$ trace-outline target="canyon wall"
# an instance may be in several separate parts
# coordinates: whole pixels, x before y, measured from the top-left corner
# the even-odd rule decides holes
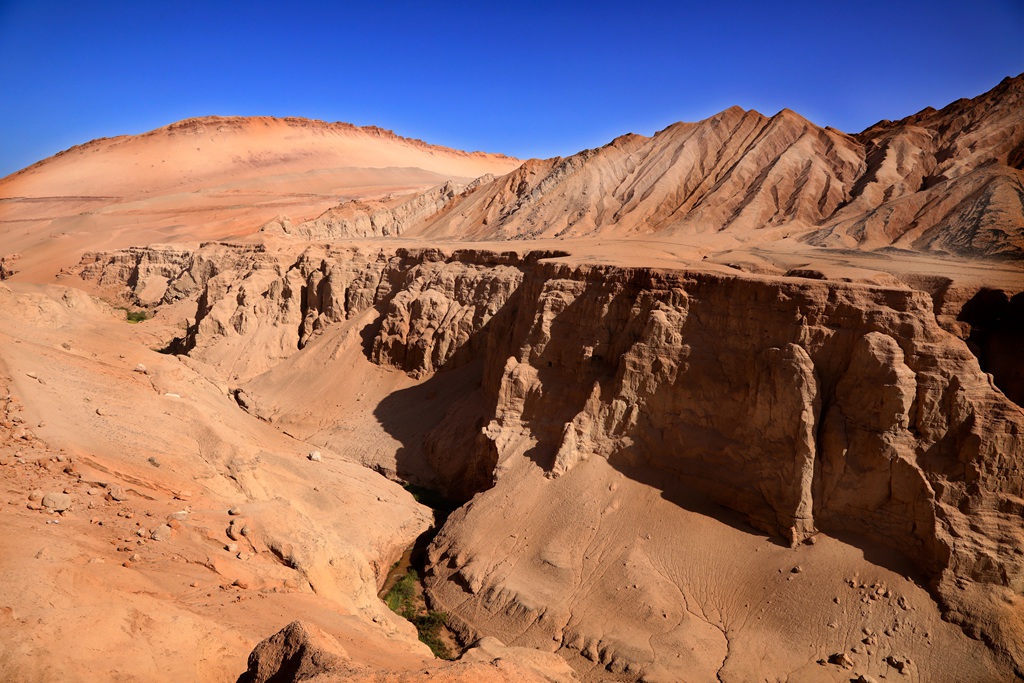
[[[243,382],[300,349],[325,328],[375,307],[379,313],[364,332],[364,350],[371,360],[423,379],[473,361],[479,365],[479,390],[470,401],[457,402],[424,438],[423,453],[438,475],[434,483],[463,498],[490,486],[510,457],[527,454],[551,477],[559,477],[587,458],[600,457],[625,472],[641,471],[698,488],[719,503],[744,514],[752,525],[797,543],[816,531],[856,531],[900,549],[934,577],[943,573],[1024,590],[1024,538],[1020,531],[1024,413],[984,374],[965,343],[938,326],[930,294],[915,290],[792,278],[772,279],[692,270],[668,271],[566,263],[541,253],[306,247],[298,256],[268,253],[260,248],[211,243],[187,257],[176,251],[138,250],[90,259],[81,275],[152,292],[153,284],[137,276],[142,265],[166,257],[165,301],[196,295],[198,312],[179,349],[213,363],[234,357],[231,378]]]

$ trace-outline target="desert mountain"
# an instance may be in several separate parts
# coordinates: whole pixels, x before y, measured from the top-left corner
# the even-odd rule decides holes
[[[251,232],[280,213],[298,219],[315,216],[344,198],[363,198],[422,190],[450,180],[466,182],[488,173],[503,174],[520,163],[502,155],[462,152],[395,135],[386,129],[295,118],[244,117],[205,117],[182,121],[141,135],[99,139],[70,149],[0,180],[0,239],[5,251],[0,256],[21,255],[20,263],[9,267],[44,279],[75,260],[84,249],[111,248],[151,242],[203,241]]]
[[[1024,328],[1021,76],[977,97],[848,136],[784,111],[772,117],[734,107],[703,122],[675,124],[651,137],[628,135],[565,159],[527,161],[442,150],[370,129],[298,121],[205,119],[79,148],[1,181],[22,193],[4,201],[0,253],[25,252],[0,288],[0,500],[5,544],[0,560],[0,669],[30,680],[445,681],[998,681],[1024,677]],[[123,174],[124,151],[148,146],[192,172]],[[94,199],[103,191],[107,207],[60,218],[30,213]],[[127,248],[83,250],[99,236]],[[50,238],[62,220],[81,232]]]
[[[940,111],[927,110],[897,122],[882,121],[856,136],[817,126],[788,109],[771,117],[734,107],[699,123],[677,123],[650,137],[626,134],[601,148],[588,150],[567,158],[528,161],[510,174],[463,190],[432,215],[400,215],[401,233],[429,238],[487,240],[610,238],[654,238],[700,243],[712,248],[735,243],[764,243],[791,236],[816,246],[865,249],[888,247],[945,254],[1018,258],[1024,257],[1024,76],[1019,76],[974,99],[955,102]],[[336,215],[325,215],[303,233],[329,237],[362,234]],[[348,207],[348,212],[368,214],[379,207]]]

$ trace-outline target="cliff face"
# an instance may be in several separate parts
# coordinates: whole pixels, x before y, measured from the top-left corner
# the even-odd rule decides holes
[[[918,290],[827,281],[571,264],[537,253],[308,247],[292,260],[256,249],[210,244],[197,251],[167,286],[165,296],[198,295],[198,312],[183,346],[192,356],[215,363],[237,355],[247,359],[230,367],[241,382],[297,351],[326,330],[374,310],[360,342],[367,357],[429,383],[464,365],[477,377],[477,391],[452,403],[423,438],[422,453],[437,474],[434,483],[466,498],[529,460],[552,480],[567,476],[588,460],[603,459],[614,470],[667,491],[683,486],[744,515],[749,524],[796,544],[814,534],[851,532],[898,549],[943,586],[956,579],[1024,591],[1024,534],[1020,532],[1024,481],[1024,412],[993,385],[964,342],[938,325],[932,295]],[[432,588],[456,617],[487,606],[479,596],[502,583],[493,573],[465,568],[474,535],[450,532],[437,541]],[[461,580],[476,586],[456,604],[450,592]],[[112,271],[134,273],[121,255],[107,259]],[[134,251],[138,261],[153,260],[153,253]],[[82,273],[96,278],[96,259]]]
[[[485,491],[451,520],[431,549],[430,594],[468,639],[496,631],[512,644],[546,647],[546,641],[614,670],[664,668],[666,649],[645,645],[656,622],[631,623],[614,637],[596,627],[614,606],[587,597],[629,578],[582,578],[608,560],[589,555],[577,536],[537,545],[495,546],[496,515],[519,515],[502,501],[576,510],[578,497],[614,497],[598,515],[585,505],[556,525],[585,537],[608,510],[631,510],[630,528],[656,528],[659,520],[689,509],[692,495],[742,514],[742,520],[794,546],[822,532],[895,548],[920,568],[960,620],[1021,662],[1010,627],[959,594],[964,581],[984,592],[1024,592],[1023,492],[1024,412],[993,385],[964,340],[976,331],[962,314],[977,294],[933,283],[935,292],[796,278],[766,278],[693,269],[668,270],[573,264],[561,254],[307,246],[289,253],[212,243],[191,254],[143,250],[92,258],[81,274],[152,294],[157,273],[176,271],[163,285],[164,302],[195,296],[198,311],[178,349],[220,368],[245,408],[259,416],[291,411],[321,428],[330,415],[303,392],[292,408],[274,408],[273,386],[315,381],[289,375],[283,361],[329,337],[336,347],[316,373],[344,381],[346,346],[379,365],[412,377],[432,421],[410,437],[388,404],[421,407],[388,396],[368,409],[405,445],[403,458],[426,462],[418,477],[464,500]],[[636,502],[612,492],[642,483],[676,504]],[[531,538],[551,524],[550,517],[514,527]],[[685,665],[713,670],[725,666],[717,656]],[[601,543],[617,544],[637,533],[622,527]],[[664,600],[665,587],[643,587],[644,600]],[[373,465],[393,473],[401,469],[400,458]],[[449,376],[462,378],[459,393],[443,390]],[[744,661],[727,642],[721,657]],[[622,557],[628,567],[636,563],[635,548]],[[693,541],[668,539],[667,547],[680,548]],[[273,381],[256,378],[275,365]],[[692,623],[678,637],[696,638]]]

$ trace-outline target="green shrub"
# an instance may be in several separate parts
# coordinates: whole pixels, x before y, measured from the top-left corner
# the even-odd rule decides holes
[[[413,622],[417,628],[419,639],[429,647],[435,656],[440,659],[451,660],[452,656],[446,645],[440,636],[441,629],[447,624],[447,614],[443,612],[430,610],[426,614],[417,616]]]
[[[149,319],[149,314],[144,310],[134,310],[136,311],[126,310],[126,318],[129,323],[138,323]]]
[[[430,610],[422,612],[417,604],[417,591],[418,575],[415,570],[411,569],[399,579],[385,595],[384,600],[390,609],[412,623],[416,626],[420,641],[428,646],[437,658],[451,660],[452,655],[441,637],[441,630],[447,623],[447,613]]]
[[[398,580],[385,596],[384,601],[391,610],[411,621],[416,617],[415,595],[418,576],[415,570],[410,569],[407,573]]]

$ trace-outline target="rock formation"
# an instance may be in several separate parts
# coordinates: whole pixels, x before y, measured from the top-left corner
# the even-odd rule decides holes
[[[164,563],[230,549],[231,563],[201,559],[243,596],[287,594],[260,630],[223,630],[220,638],[257,646],[240,681],[313,680],[847,680],[911,675],[923,680],[989,681],[1024,675],[1024,526],[1024,414],[1019,347],[1024,296],[1023,77],[1017,77],[980,96],[851,135],[816,126],[787,109],[771,117],[734,108],[700,123],[678,123],[649,138],[631,134],[565,159],[535,160],[474,181],[451,170],[508,160],[429,149],[446,160],[447,177],[378,184],[331,209],[252,223],[233,238],[147,240],[126,249],[90,250],[48,290],[4,264],[1,367],[19,393],[41,405],[51,381],[78,402],[51,432],[119,480],[58,487],[62,471],[18,469],[19,515],[73,515],[89,494],[124,514],[130,498],[146,494],[154,510],[191,475],[201,481],[203,506],[171,512],[137,530],[138,546]],[[409,623],[386,611],[376,596],[395,558],[428,524],[427,512],[387,478],[432,489],[459,504],[427,549],[423,591],[467,650],[456,663],[431,662]],[[355,136],[369,150],[428,149],[378,132],[309,124],[326,136]],[[24,441],[58,462],[11,407],[1,457]],[[134,329],[80,289],[156,316]],[[159,139],[201,139],[215,122],[199,120],[152,134]],[[143,443],[125,415],[159,433],[196,434],[155,447]],[[250,127],[306,124],[230,120],[225,137]],[[205,619],[201,599],[177,614],[191,625]],[[118,352],[111,371],[100,357],[104,335]],[[140,142],[135,138],[95,144],[104,150]],[[18,517],[17,529],[31,539],[31,517]],[[114,583],[105,594],[120,596],[132,588]]]
[[[616,470],[668,492],[682,487],[745,515],[746,522],[795,545],[819,532],[857,534],[900,550],[944,591],[961,579],[1018,592],[1022,589],[1024,537],[1019,533],[1021,486],[1018,463],[1024,454],[1024,413],[992,383],[964,342],[939,326],[930,292],[803,278],[573,265],[551,253],[362,249],[309,246],[290,267],[270,265],[267,254],[257,251],[239,262],[237,249],[211,244],[195,253],[195,264],[221,262],[198,296],[199,310],[185,347],[196,358],[215,363],[260,349],[269,360],[297,353],[334,325],[360,320],[374,336],[359,343],[368,358],[423,380],[472,362],[476,384],[469,401],[456,400],[424,435],[420,447],[434,474],[421,482],[467,499],[528,459],[553,478],[565,476],[589,458],[603,458]],[[466,599],[486,613],[490,591],[504,591],[504,582],[488,583],[491,570],[464,560],[478,552],[465,544],[473,527],[463,534],[446,529],[432,556],[431,590],[454,615],[464,614]],[[254,414],[281,413],[273,393],[258,384],[241,387]],[[230,372],[243,379],[264,368],[233,364]],[[640,667],[633,655],[608,655],[621,664]],[[448,524],[452,530],[473,522],[472,514]],[[467,637],[481,635],[471,621],[463,621]],[[204,279],[184,272],[179,279],[190,284]],[[397,460],[384,469],[398,474]]]

